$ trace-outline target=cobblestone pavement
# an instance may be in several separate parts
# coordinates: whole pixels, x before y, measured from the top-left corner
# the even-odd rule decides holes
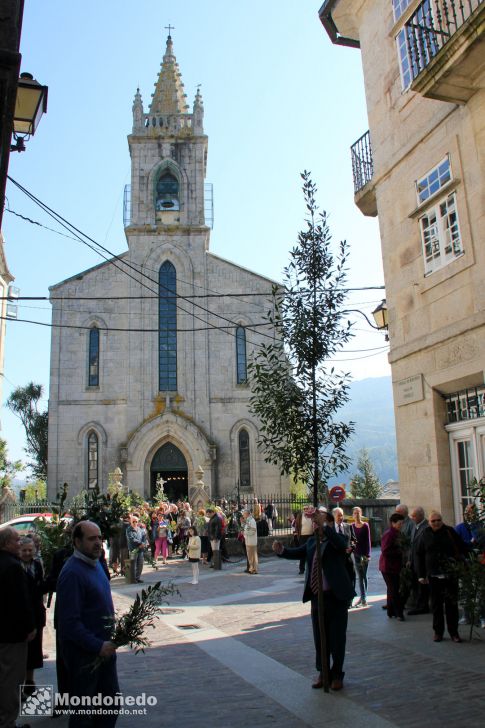
[[[372,726],[432,727],[459,720],[471,728],[484,725],[485,630],[471,641],[456,645],[448,639],[433,644],[430,615],[410,617],[403,623],[388,619],[380,607],[384,602],[383,581],[377,570],[377,551],[370,564],[369,607],[350,611],[347,645],[345,688],[339,694],[310,689],[315,672],[309,606],[301,603],[303,578],[297,574],[297,563],[271,557],[261,558],[259,575],[244,574],[245,562],[225,565],[220,573],[201,565],[200,584],[190,585],[190,564],[176,559],[157,572],[147,569],[144,575],[145,584],[172,578],[182,594],[170,600],[151,635],[152,645],[143,655],[120,650],[117,663],[122,692],[133,695],[144,692],[157,698],[157,706],[146,708],[146,715],[121,715],[116,726],[130,728],[136,725],[179,728],[181,723],[229,728],[284,726],[288,728],[311,726]],[[53,630],[48,626],[44,646],[51,656],[36,676],[37,684],[55,684]],[[122,579],[112,580],[115,603],[120,610],[127,609],[140,585],[126,585]],[[28,721],[36,728],[52,725],[50,718],[33,718]],[[66,728],[67,718],[56,719],[55,728]],[[461,627],[461,636],[468,639],[468,628]]]

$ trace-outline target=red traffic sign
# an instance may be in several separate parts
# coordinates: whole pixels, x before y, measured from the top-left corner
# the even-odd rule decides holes
[[[339,502],[345,499],[346,495],[345,487],[342,485],[335,485],[330,489],[329,493],[330,499],[335,502]]]

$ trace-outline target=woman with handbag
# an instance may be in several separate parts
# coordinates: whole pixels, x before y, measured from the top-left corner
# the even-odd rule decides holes
[[[362,520],[362,509],[356,505],[353,510],[353,516],[354,522],[351,526],[351,543],[353,546],[353,556],[359,584],[360,597],[352,607],[367,606],[367,571],[371,553],[371,541],[369,524]]]

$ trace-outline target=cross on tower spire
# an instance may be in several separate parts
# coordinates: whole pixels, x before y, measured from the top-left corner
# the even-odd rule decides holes
[[[171,37],[171,30],[175,29],[175,26],[171,26],[170,22],[168,26],[164,26],[166,27],[164,28],[168,30],[168,36]]]

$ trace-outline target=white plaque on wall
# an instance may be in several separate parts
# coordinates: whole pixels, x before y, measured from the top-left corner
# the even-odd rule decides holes
[[[419,374],[400,381],[396,383],[396,405],[401,406],[422,400],[424,397],[423,381],[422,374]]]

